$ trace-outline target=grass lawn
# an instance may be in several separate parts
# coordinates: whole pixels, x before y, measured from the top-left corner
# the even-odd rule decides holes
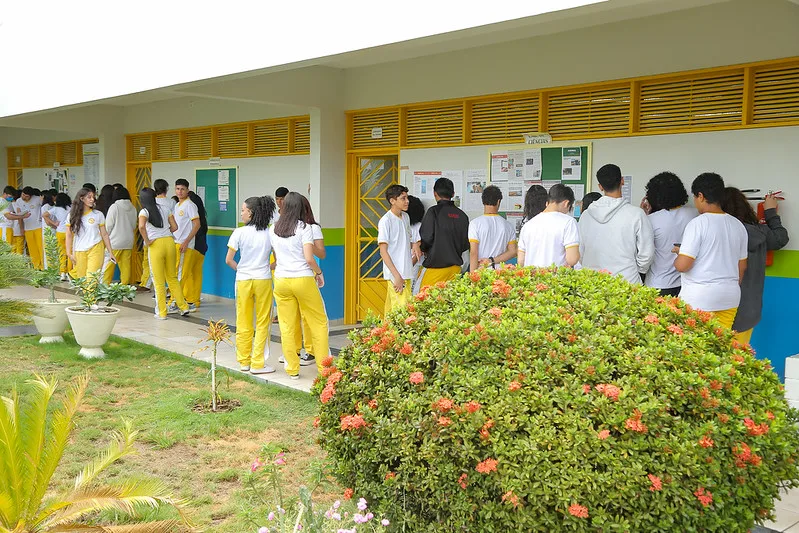
[[[318,434],[312,425],[317,410],[316,401],[311,395],[230,375],[229,384],[224,372],[219,373],[221,397],[238,399],[243,405],[230,413],[198,414],[189,409],[197,399],[209,400],[210,381],[208,365],[134,341],[113,337],[105,347],[107,357],[102,360],[85,360],[77,355],[78,348],[71,336],[66,336],[67,343],[58,345],[39,345],[37,336],[2,338],[0,385],[0,394],[6,396],[15,384],[24,397],[25,383],[35,373],[57,377],[61,383],[58,392],[63,393],[72,378],[88,370],[91,382],[78,416],[71,443],[55,476],[55,489],[71,482],[80,470],[108,441],[108,432],[120,426],[122,418],[131,419],[140,433],[137,444],[138,453],[124,459],[109,469],[107,479],[122,475],[156,476],[171,485],[175,495],[192,500],[191,516],[199,526],[207,531],[237,533],[257,530],[241,516],[248,506],[244,496],[241,480],[264,442],[278,443],[286,449],[285,479],[299,486],[310,462],[324,455],[315,443]]]

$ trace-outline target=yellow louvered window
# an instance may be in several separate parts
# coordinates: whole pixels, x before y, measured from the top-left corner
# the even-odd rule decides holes
[[[520,98],[479,101],[473,103],[471,109],[471,122],[470,137],[471,141],[476,143],[487,142],[517,142],[521,140],[524,133],[538,131],[539,107],[539,98],[536,94]]]
[[[292,151],[295,153],[310,153],[310,120],[305,120],[297,120],[295,124],[294,146]]]
[[[59,146],[61,154],[61,159],[60,161],[61,165],[75,165],[77,162],[77,157],[76,142],[68,142],[66,143],[61,143]]]
[[[757,69],[754,73],[754,91],[752,121],[756,124],[769,123],[778,123],[788,121],[799,121],[799,64],[794,64],[778,67]]]
[[[150,134],[143,134],[139,135],[134,135],[129,137],[130,141],[130,148],[131,152],[129,155],[128,160],[133,161],[148,161],[152,159],[151,142],[152,138]]]
[[[239,155],[247,155],[248,151],[248,125],[237,125],[235,126],[220,127],[218,130],[218,146],[219,156],[224,157],[229,157]]]
[[[354,114],[351,119],[352,129],[352,148],[392,147],[399,146],[399,114],[397,110],[392,111],[376,112],[366,112],[358,114]],[[379,131],[379,135],[372,135]]]
[[[41,146],[40,159],[40,163],[42,166],[51,167],[56,160],[57,150],[57,144],[47,144]]]
[[[596,136],[628,133],[629,129],[630,105],[630,84],[613,88],[600,88],[575,92],[553,93],[548,96],[548,131],[554,136],[576,136],[583,135]]]
[[[190,130],[185,133],[186,152],[186,159],[203,159],[211,157],[212,153],[212,130],[210,128],[199,130]]]
[[[464,116],[462,103],[451,105],[445,105],[430,107],[408,108],[406,116],[406,135],[405,146],[412,146],[458,144],[463,142],[463,122]]]
[[[24,167],[39,167],[39,146],[33,146],[31,147],[26,147],[24,154]]]
[[[288,143],[288,121],[277,121],[257,124],[253,126],[253,133],[254,155],[261,155],[284,154],[288,153],[289,148]]]
[[[742,69],[734,72],[686,79],[645,81],[641,83],[639,128],[641,132],[663,129],[688,129],[730,125],[740,125],[742,118],[744,83],[744,74]]]
[[[179,132],[162,132],[155,135],[155,149],[154,160],[176,160],[180,159],[180,137]]]

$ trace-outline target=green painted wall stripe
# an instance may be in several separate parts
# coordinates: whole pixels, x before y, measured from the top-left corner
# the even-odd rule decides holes
[[[766,275],[770,277],[799,278],[799,250],[779,250],[774,252],[774,261],[772,266],[766,268]]]
[[[323,235],[326,246],[344,246],[345,242],[345,232],[344,228],[323,228]]]
[[[227,229],[208,229],[208,231],[207,235],[212,236],[229,236],[232,234],[233,230]]]

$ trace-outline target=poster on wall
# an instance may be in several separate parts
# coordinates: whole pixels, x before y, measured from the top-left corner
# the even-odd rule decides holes
[[[509,179],[510,171],[509,152],[496,152],[491,154],[491,182],[507,181]]]
[[[54,189],[60,192],[68,192],[70,185],[69,169],[65,168],[55,168],[45,171],[45,187],[49,189]]]
[[[100,178],[99,174],[100,166],[99,158],[100,152],[100,147],[99,143],[82,144],[83,158],[84,183],[92,183],[100,190]]]
[[[628,202],[632,203],[632,196],[633,176],[623,176],[622,195]]]
[[[581,167],[582,163],[582,150],[579,146],[572,148],[563,148],[562,153],[562,181],[580,181],[582,178],[582,171]]]
[[[464,184],[464,210],[477,212],[483,210],[482,198],[482,194],[487,182],[487,175],[485,169],[474,169],[465,171]]]
[[[413,171],[413,195],[416,196],[422,200],[433,200],[433,186],[436,180],[441,177],[441,171]]]

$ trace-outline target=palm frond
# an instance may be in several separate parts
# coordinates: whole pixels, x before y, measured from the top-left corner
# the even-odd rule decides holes
[[[25,518],[34,516],[41,501],[32,499],[36,488],[39,467],[46,440],[47,430],[47,414],[49,403],[56,389],[58,382],[54,377],[51,381],[37,374],[34,379],[27,382],[33,386],[33,399],[22,413],[22,418],[19,423],[19,429],[25,428],[22,432],[22,442],[24,451],[22,495],[22,501],[27,503],[27,507],[22,510]]]
[[[125,420],[122,429],[113,432],[112,437],[112,441],[104,451],[76,477],[74,486],[76,490],[84,487],[93,481],[100,472],[121,458],[135,451],[133,445],[138,432],[132,429],[132,424],[129,420]]]
[[[19,521],[22,511],[22,500],[18,496],[22,494],[23,486],[23,447],[18,427],[20,402],[16,389],[13,389],[10,397],[2,397],[2,408],[0,408],[0,494],[5,497],[0,500],[2,522],[0,525],[10,528]]]
[[[38,305],[25,301],[0,297],[0,324],[9,325],[19,325],[31,323],[31,317],[38,308]]]
[[[105,526],[104,529],[107,533],[168,533],[188,531],[192,530],[177,520],[166,520],[164,521],[149,522],[138,524],[110,526]]]
[[[62,408],[53,413],[49,434],[39,465],[36,480],[31,498],[33,504],[38,508],[50,484],[51,479],[63,455],[73,428],[73,418],[83,399],[89,380],[88,375],[84,374],[78,377],[68,391],[62,403]],[[31,508],[31,515],[35,512]]]

